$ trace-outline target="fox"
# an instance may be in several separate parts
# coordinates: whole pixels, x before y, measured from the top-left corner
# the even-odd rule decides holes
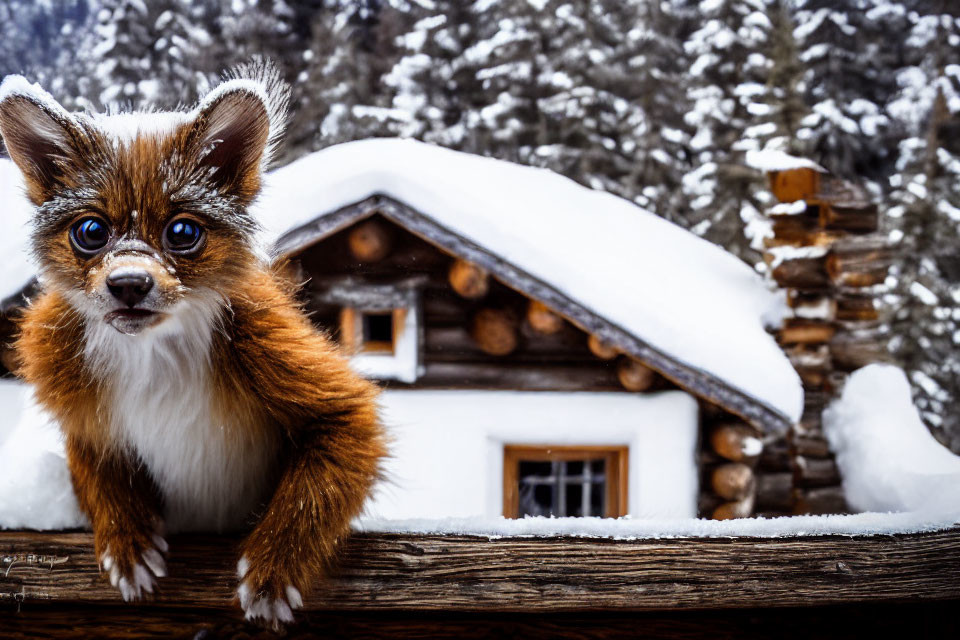
[[[247,619],[278,626],[291,622],[305,595],[327,574],[351,525],[380,476],[387,443],[378,410],[376,385],[355,373],[335,343],[313,325],[297,297],[297,286],[265,248],[254,205],[285,124],[289,90],[272,64],[256,62],[238,67],[188,110],[70,113],[45,90],[15,74],[0,83],[0,133],[9,156],[23,174],[25,194],[36,208],[28,231],[30,248],[38,266],[38,290],[23,310],[14,344],[17,374],[33,387],[37,402],[60,423],[74,494],[91,527],[101,572],[128,602],[157,596],[167,571],[169,532],[243,532],[237,564],[236,598]]]

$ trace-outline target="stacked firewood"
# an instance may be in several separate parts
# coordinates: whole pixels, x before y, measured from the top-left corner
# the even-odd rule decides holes
[[[807,167],[769,173],[771,189],[779,202],[768,211],[774,237],[766,239],[765,261],[772,279],[787,292],[791,312],[776,337],[799,373],[805,389],[806,399],[803,417],[785,441],[793,487],[790,511],[794,513],[823,513],[844,511],[839,474],[821,429],[821,414],[825,405],[838,394],[848,373],[869,363],[887,359],[886,341],[875,299],[885,286],[892,250],[878,230],[878,207],[865,190],[851,183]]]

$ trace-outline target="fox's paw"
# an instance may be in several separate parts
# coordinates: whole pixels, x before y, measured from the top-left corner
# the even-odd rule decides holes
[[[154,592],[158,579],[168,575],[164,555],[168,549],[166,541],[159,535],[153,535],[151,539],[152,545],[129,540],[122,542],[115,538],[107,544],[100,558],[101,569],[107,572],[111,584],[120,590],[122,596],[125,601],[134,601]]]
[[[292,611],[304,606],[300,591],[291,584],[286,584],[273,578],[256,577],[250,570],[250,562],[245,555],[238,563],[237,571],[240,582],[237,592],[238,599],[247,619],[253,621],[260,620],[276,629],[282,624],[292,623],[294,619]]]

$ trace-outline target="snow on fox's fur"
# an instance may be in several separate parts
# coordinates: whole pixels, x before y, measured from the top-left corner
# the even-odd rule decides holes
[[[11,157],[25,175],[28,196],[36,207],[31,244],[41,267],[42,290],[23,313],[17,345],[21,375],[35,387],[38,400],[58,418],[64,434],[75,493],[93,525],[96,550],[103,569],[125,599],[141,599],[166,574],[164,530],[250,530],[238,556],[238,597],[247,617],[285,623],[329,563],[377,477],[385,448],[375,404],[375,387],[352,373],[333,345],[311,325],[294,298],[294,291],[264,258],[255,239],[257,224],[247,209],[260,191],[261,176],[283,127],[287,90],[269,66],[255,64],[239,70],[187,112],[97,115],[68,113],[39,87],[13,75],[0,84],[0,132]]]

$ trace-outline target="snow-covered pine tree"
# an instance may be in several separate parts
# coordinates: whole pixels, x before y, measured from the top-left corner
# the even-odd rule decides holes
[[[647,1],[573,3],[551,0],[519,2],[487,0],[470,4],[441,2],[404,37],[406,52],[387,78],[394,90],[393,106],[410,114],[410,123],[401,133],[454,148],[482,153],[526,164],[548,167],[583,183],[627,197],[671,219],[683,222],[680,181],[687,168],[689,134],[683,120],[687,100],[681,82],[684,55],[679,42],[680,23],[670,4]]]
[[[0,78],[11,73],[22,73],[33,81],[39,82],[65,106],[74,110],[82,108],[86,103],[77,97],[83,95],[88,71],[78,60],[76,45],[79,37],[88,29],[93,20],[91,12],[92,0],[65,0],[53,3],[24,0],[7,0],[0,4]]]
[[[392,93],[386,90],[384,77],[401,57],[397,39],[411,28],[413,8],[404,5],[386,6],[379,0],[366,0],[362,2],[343,2],[332,10],[321,14],[315,19],[310,47],[305,53],[307,65],[294,108],[295,116],[287,132],[288,146],[305,152],[345,141],[395,135],[402,125],[405,114],[391,107]]]
[[[682,17],[677,10],[683,2],[671,3],[654,0],[632,0],[628,3],[631,10],[625,40],[612,63],[621,70],[629,84],[623,95],[629,107],[629,114],[623,119],[620,134],[632,157],[630,171],[620,179],[633,201],[667,219],[689,227],[687,205],[681,187],[683,177],[689,170],[691,161],[689,147],[690,129],[683,116],[689,111],[684,74],[689,65],[682,47]]]
[[[759,118],[768,115],[771,107],[754,101],[755,97],[764,93],[766,78],[771,63],[765,52],[773,24],[767,15],[768,3],[763,0],[720,0],[701,7],[699,27],[689,35],[683,46],[693,61],[688,72],[687,94],[691,107],[684,120],[696,129],[690,144],[694,156],[693,169],[684,177],[683,186],[691,210],[690,221],[694,232],[726,248],[752,264],[758,262],[757,248],[752,248],[744,229],[757,220],[768,199],[761,174],[745,166],[744,151],[756,148],[758,142],[746,138],[746,129],[762,122]]]
[[[194,101],[206,86],[206,75],[197,69],[201,49],[211,45],[210,34],[197,19],[205,9],[204,3],[185,0],[158,0],[147,3],[143,0],[98,0],[97,22],[87,42],[83,42],[79,54],[82,62],[102,89],[98,98],[103,107],[122,105],[138,107],[148,106],[171,108]]]
[[[476,140],[468,140],[467,114],[471,112],[482,91],[476,65],[467,62],[478,41],[478,18],[489,3],[465,3],[454,0],[441,0],[431,3],[432,7],[428,14],[419,18],[401,39],[401,56],[385,79],[392,92],[392,105],[408,123],[399,131],[402,136],[413,137],[453,148],[482,152],[484,145]]]
[[[334,4],[336,0],[218,0],[220,7],[220,16],[217,20],[220,36],[217,55],[229,66],[258,56],[272,60],[282,70],[289,81],[295,82],[307,63],[303,55],[310,47],[310,40],[314,21]]]
[[[960,42],[960,7],[946,3],[929,3],[925,12],[911,15],[914,24],[906,41],[913,64],[896,74],[902,93],[891,102],[890,110],[907,128],[909,135],[900,144],[895,173],[890,180],[892,206],[887,210],[894,227],[892,237],[899,241],[899,254],[892,273],[897,283],[889,301],[893,309],[891,350],[904,366],[913,384],[916,404],[936,437],[960,454],[960,252],[960,141],[960,66],[955,55]]]
[[[799,57],[804,67],[804,91],[811,113],[803,119],[799,135],[804,145],[805,156],[815,160],[837,175],[857,180],[882,178],[889,175],[896,143],[894,127],[884,108],[896,89],[895,79],[890,70],[902,66],[902,35],[906,26],[906,12],[896,8],[891,0],[797,0],[794,35],[800,51]]]
[[[789,0],[767,0],[767,16],[771,24],[765,48],[761,53],[767,59],[765,81],[762,86],[744,85],[740,91],[740,97],[750,98],[751,110],[756,116],[755,124],[745,130],[745,147],[758,149],[771,149],[802,157],[806,152],[805,146],[798,136],[802,120],[811,112],[804,101],[804,68],[800,60],[796,41],[794,37],[794,23],[791,13]]]

